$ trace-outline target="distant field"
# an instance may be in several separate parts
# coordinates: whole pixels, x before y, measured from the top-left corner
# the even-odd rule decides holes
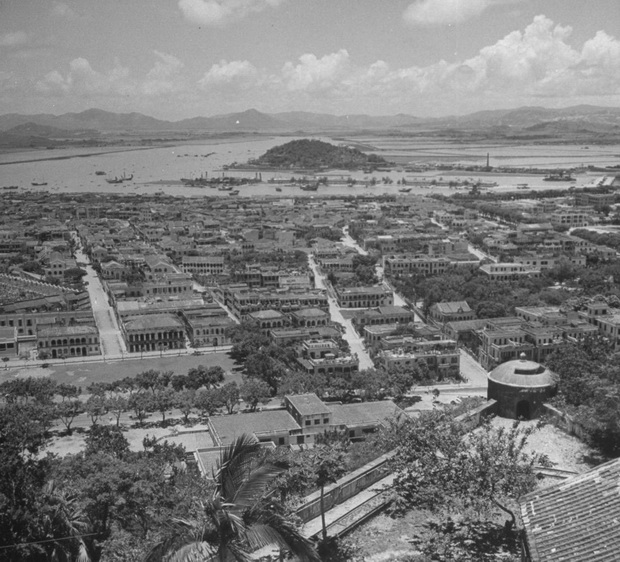
[[[0,382],[19,377],[35,376],[52,378],[60,383],[74,384],[83,388],[94,382],[111,382],[129,376],[134,376],[141,372],[152,369],[162,371],[170,370],[177,374],[186,374],[188,370],[199,365],[212,366],[220,365],[228,374],[226,382],[236,381],[241,383],[241,375],[236,364],[227,353],[215,353],[198,356],[186,356],[136,359],[121,361],[74,364],[56,364],[44,369],[40,367],[26,367],[6,370],[0,368]]]

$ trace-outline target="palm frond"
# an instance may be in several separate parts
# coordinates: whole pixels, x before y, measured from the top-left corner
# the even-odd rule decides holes
[[[223,450],[215,471],[213,475],[214,479],[218,486],[221,494],[225,501],[232,501],[241,485],[248,477],[257,460],[261,447],[254,437],[248,434],[243,434],[233,441],[230,446]]]
[[[299,528],[288,518],[283,516],[284,510],[279,502],[271,500],[256,505],[245,513],[246,524],[245,539],[252,548],[256,549],[274,543],[289,550],[302,561],[314,562],[320,560],[312,542],[302,534]]]
[[[181,552],[189,546],[203,543],[205,533],[205,529],[204,525],[182,518],[175,518],[170,521],[171,529],[166,537],[151,547],[144,557],[142,562],[162,562],[168,560],[170,552]]]
[[[79,547],[79,551],[75,562],[91,562],[91,558],[88,552],[86,545],[83,540],[80,539]]]
[[[235,543],[232,543],[227,546],[226,550],[233,556],[236,562],[255,562],[255,558],[253,557],[251,553],[245,550]]]
[[[269,486],[275,478],[284,472],[284,468],[269,463],[261,466],[250,472],[246,480],[240,484],[233,499],[236,510],[243,510],[255,504],[259,499],[263,497]]]
[[[212,560],[218,553],[218,549],[206,542],[193,542],[195,543],[188,544],[180,548],[171,555],[164,558],[164,562],[206,562]]]

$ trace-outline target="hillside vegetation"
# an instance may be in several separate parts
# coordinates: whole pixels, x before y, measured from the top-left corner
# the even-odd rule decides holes
[[[311,139],[303,139],[289,142],[272,148],[258,158],[250,161],[249,164],[262,167],[279,168],[335,168],[354,169],[367,166],[383,165],[388,164],[386,160],[374,154],[367,155],[357,149],[344,146],[336,146],[322,141]]]

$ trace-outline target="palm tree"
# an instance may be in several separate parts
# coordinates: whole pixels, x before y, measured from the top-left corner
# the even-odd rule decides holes
[[[85,514],[79,505],[79,498],[75,495],[59,489],[53,481],[48,481],[42,491],[43,500],[40,515],[40,534],[46,541],[38,547],[43,551],[46,560],[58,562],[90,562],[91,556],[84,537],[93,535],[89,531],[89,525]]]
[[[283,505],[265,494],[268,485],[284,469],[263,461],[260,444],[252,436],[246,434],[237,438],[228,448],[224,449],[213,473],[215,487],[212,496],[202,502],[203,517],[199,522],[176,518],[172,524],[172,531],[169,538],[154,546],[145,558],[145,562],[249,561],[253,551],[269,545],[276,545],[280,548],[289,550],[303,561],[320,561],[319,557],[311,542],[300,533],[296,526],[285,518]]]

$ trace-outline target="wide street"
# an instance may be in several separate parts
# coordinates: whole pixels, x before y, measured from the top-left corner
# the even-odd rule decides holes
[[[83,253],[80,240],[76,233],[72,233],[76,244],[75,256],[77,261],[84,269],[87,273],[84,279],[91,301],[91,305],[96,324],[99,331],[102,352],[104,356],[121,356],[128,351],[122,337],[114,311],[108,300],[108,297],[97,274],[91,265],[89,257]]]
[[[373,363],[365,348],[363,341],[354,329],[350,319],[345,319],[341,312],[336,299],[333,295],[331,290],[327,290],[328,301],[331,319],[344,327],[345,331],[343,335],[344,339],[348,342],[351,352],[357,354],[360,369],[366,369],[374,367]],[[308,263],[314,275],[316,288],[326,290],[325,277],[319,272],[318,267],[312,255],[308,253]]]

